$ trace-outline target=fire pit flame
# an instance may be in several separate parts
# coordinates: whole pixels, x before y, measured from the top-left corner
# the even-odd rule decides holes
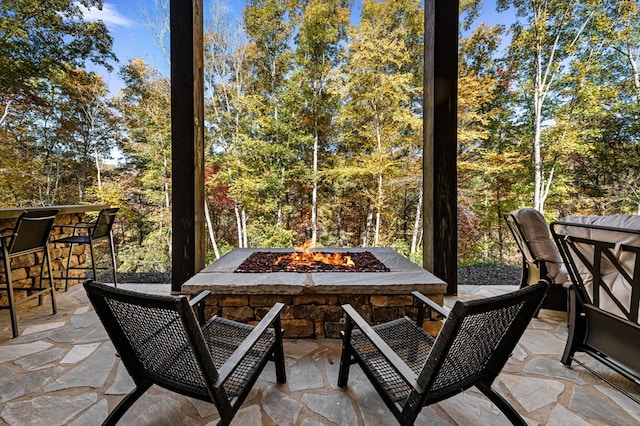
[[[311,266],[320,263],[329,265],[346,266],[344,267],[354,268],[355,264],[350,256],[335,252],[334,253],[312,252],[309,248],[302,251],[298,251],[285,255],[279,257],[274,261],[274,265],[278,265],[287,259],[289,267],[306,266]]]
[[[295,248],[294,252],[285,254],[266,251],[258,251],[254,252],[242,262],[234,272],[239,273],[291,272],[386,272],[390,270],[370,252],[366,251],[348,252],[329,252],[313,251],[306,243],[304,247]]]

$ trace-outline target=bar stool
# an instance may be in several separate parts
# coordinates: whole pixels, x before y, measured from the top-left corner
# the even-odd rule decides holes
[[[113,270],[114,286],[117,286],[117,271],[115,252],[112,233],[112,229],[119,207],[102,209],[99,213],[95,222],[91,223],[81,222],[75,225],[60,225],[55,228],[73,228],[71,236],[58,239],[52,242],[57,243],[70,244],[69,252],[66,269],[62,278],[65,280],[65,291],[68,291],[68,283],[69,279],[82,280],[86,278],[74,277],[69,276],[70,270],[93,270],[93,279],[97,279],[97,270]],[[91,267],[81,266],[71,267],[70,264],[74,245],[88,244],[90,249]],[[97,267],[95,259],[95,249],[94,242],[104,240],[109,244],[111,267]]]
[[[8,293],[8,305],[0,306],[0,309],[9,309],[11,318],[12,332],[14,338],[18,336],[18,321],[16,311],[17,306],[38,297],[38,304],[41,305],[44,293],[50,293],[52,305],[53,315],[57,312],[50,256],[48,245],[50,234],[58,209],[36,211],[25,211],[18,217],[15,227],[0,231],[0,243],[1,247],[0,256],[4,264],[5,278],[4,284],[6,288],[0,290]],[[30,287],[14,287],[12,278],[11,259],[21,256],[39,252],[43,252],[39,286],[38,288]],[[15,290],[30,292],[27,297],[19,300],[15,300]],[[45,279],[49,281],[49,287],[44,288],[43,283]],[[44,277],[45,264],[48,269],[48,276]],[[33,258],[38,259],[37,255]]]

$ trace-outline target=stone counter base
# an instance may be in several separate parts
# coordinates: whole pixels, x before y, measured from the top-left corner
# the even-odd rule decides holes
[[[223,294],[207,296],[205,312],[207,317],[215,315],[242,322],[256,324],[277,301],[286,305],[281,315],[282,323],[286,338],[338,338],[340,332],[344,327],[344,323],[341,304],[351,304],[370,325],[389,321],[405,315],[415,320],[418,310],[413,304],[413,297],[409,295],[391,295],[377,294],[373,295],[349,294],[314,295],[251,295]],[[431,321],[427,319],[424,323],[424,329],[434,336],[438,333],[442,324],[440,320]],[[442,306],[443,294],[428,294],[429,298]]]

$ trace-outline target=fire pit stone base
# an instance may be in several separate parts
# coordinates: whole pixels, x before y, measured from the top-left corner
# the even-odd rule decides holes
[[[369,323],[373,324],[388,321],[405,315],[414,318],[418,310],[413,305],[412,291],[420,291],[441,305],[446,288],[445,283],[425,270],[388,248],[349,248],[348,251],[369,251],[389,268],[390,272],[329,272],[307,273],[286,272],[268,273],[232,273],[255,249],[237,249],[227,254],[185,283],[182,288],[183,293],[194,295],[205,289],[213,292],[206,300],[206,312],[208,316],[218,315],[227,318],[248,323],[257,323],[274,303],[281,302],[286,305],[281,318],[286,338],[338,338],[343,326],[341,305],[349,303],[358,310]],[[437,334],[441,322],[425,322],[425,329],[432,334]],[[259,249],[261,250],[291,252],[291,249]],[[330,249],[337,251],[348,249]]]

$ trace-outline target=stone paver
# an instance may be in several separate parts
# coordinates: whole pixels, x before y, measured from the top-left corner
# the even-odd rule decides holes
[[[35,424],[84,426],[99,424],[134,385],[88,302],[81,286],[75,286],[58,295],[59,314],[50,315],[45,301],[44,308],[33,308],[20,315],[22,335],[12,340],[7,314],[0,317],[0,424],[20,425]],[[640,406],[579,366],[565,367],[559,361],[566,337],[566,317],[542,310],[540,317],[534,320],[494,385],[516,408],[531,425],[627,425],[640,423]],[[393,417],[357,365],[352,366],[347,389],[337,388],[337,381],[341,344],[339,340],[285,340],[288,382],[277,385],[273,365],[268,365],[234,420],[233,425],[290,425],[294,426],[341,425],[379,426],[394,424]],[[154,386],[141,397],[123,419],[121,425],[215,425],[219,418],[212,404],[179,395]],[[505,425],[510,424],[499,410],[479,392],[472,388],[457,396],[423,409],[415,425]],[[484,287],[460,286],[457,298],[464,299],[488,296],[514,290],[516,286],[498,286]],[[640,396],[640,387],[618,377],[600,365],[593,365],[586,356],[586,362],[627,390]],[[137,289],[150,289],[154,292],[169,292],[168,286],[129,285]],[[447,298],[446,304],[452,305],[453,298]]]

